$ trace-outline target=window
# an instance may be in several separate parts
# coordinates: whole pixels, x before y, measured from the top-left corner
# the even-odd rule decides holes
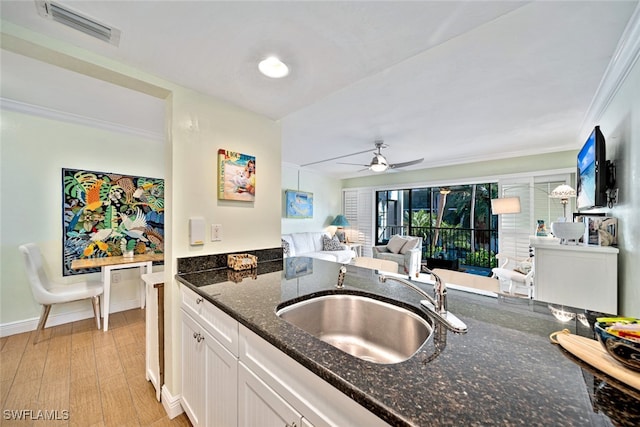
[[[495,265],[495,253],[497,249],[497,221],[490,214],[490,200],[498,194],[498,183],[486,183],[445,187],[432,187],[376,191],[377,202],[375,245],[385,244],[395,234],[417,236],[423,237],[423,259],[432,259],[433,265],[439,260],[453,261],[455,265],[465,265],[467,269],[474,267],[486,269],[482,274],[488,274],[488,269]]]
[[[563,216],[563,209],[560,200],[548,197],[552,190],[559,185],[571,182],[569,174],[549,176],[531,177],[514,180],[506,180],[501,182],[500,193],[504,197],[520,196],[521,212],[517,214],[505,214],[499,216],[500,228],[500,246],[499,251],[509,256],[520,259],[529,257],[529,236],[535,235],[538,220],[543,220],[550,232],[550,223]],[[573,201],[568,210],[572,210]]]
[[[529,257],[529,236],[534,235],[537,227],[537,220],[544,220],[548,230],[551,223],[562,215],[562,206],[559,199],[549,199],[549,193],[558,185],[571,182],[571,174],[549,176],[532,176],[519,179],[500,180],[499,184],[495,182],[444,187],[427,187],[383,190],[365,189],[351,189],[343,191],[343,211],[352,226],[345,230],[350,241],[361,243],[363,256],[372,256],[371,246],[386,244],[393,234],[421,236],[423,240],[423,259],[453,261],[463,271],[489,276],[491,267],[496,266],[495,254],[500,251],[517,258]],[[490,200],[500,195],[505,197],[519,195],[521,199],[521,214],[492,215]],[[572,211],[574,199],[567,210]]]

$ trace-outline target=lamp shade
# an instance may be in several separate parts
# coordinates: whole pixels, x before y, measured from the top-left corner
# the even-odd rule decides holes
[[[491,202],[492,214],[496,215],[503,214],[516,213],[520,213],[521,209],[520,204],[520,197],[508,197],[504,198],[492,199]]]
[[[577,193],[576,192],[573,188],[568,185],[564,184],[562,184],[557,187],[551,191],[550,196],[552,198],[568,199],[568,198],[572,197],[576,197]]]
[[[344,215],[337,215],[330,225],[340,227],[347,227],[350,225],[348,221]]]

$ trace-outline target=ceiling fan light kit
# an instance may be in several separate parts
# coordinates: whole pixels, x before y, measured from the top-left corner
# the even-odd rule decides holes
[[[369,167],[372,171],[377,172],[383,172],[387,170],[389,166],[388,163],[384,157],[380,154],[376,154],[373,158]]]
[[[375,140],[375,147],[378,152],[374,152],[374,156],[369,165],[364,165],[352,163],[345,163],[339,162],[339,164],[362,166],[366,168],[365,170],[370,170],[377,173],[386,171],[389,169],[396,169],[420,163],[425,159],[423,158],[401,163],[390,164],[387,160],[381,153],[381,148],[387,148],[388,146],[384,144],[383,140]],[[324,160],[326,161],[338,159],[363,153],[359,152]],[[324,161],[314,162],[315,163],[319,163]]]

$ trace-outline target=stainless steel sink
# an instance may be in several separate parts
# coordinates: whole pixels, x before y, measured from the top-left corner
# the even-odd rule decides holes
[[[286,321],[300,328],[321,340],[347,353],[364,360],[381,364],[391,364],[401,362],[412,357],[429,338],[432,333],[431,324],[420,316],[402,307],[361,295],[339,294],[331,294],[308,299],[278,309],[276,314]]]

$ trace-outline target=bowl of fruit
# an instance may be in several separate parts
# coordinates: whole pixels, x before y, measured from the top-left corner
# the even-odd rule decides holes
[[[640,371],[640,319],[626,317],[615,317],[611,318],[598,318],[594,326],[594,330],[599,341],[604,348],[614,360],[628,368],[636,371]]]

